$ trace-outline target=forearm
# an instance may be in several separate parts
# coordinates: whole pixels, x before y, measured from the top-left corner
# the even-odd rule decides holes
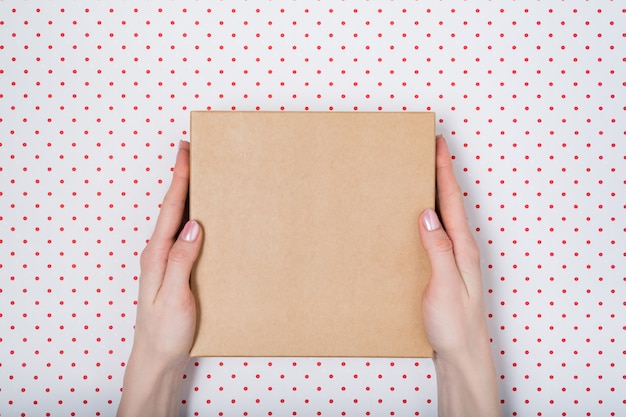
[[[488,347],[477,355],[469,355],[456,357],[452,359],[435,357],[434,361],[437,375],[438,403],[438,417],[500,417],[501,415],[495,367]]]
[[[123,391],[116,417],[165,417],[178,416],[178,410],[180,398],[180,390],[182,382],[182,375],[186,365],[185,361],[173,366],[165,367],[159,366],[158,362],[136,354],[131,354],[125,373]]]

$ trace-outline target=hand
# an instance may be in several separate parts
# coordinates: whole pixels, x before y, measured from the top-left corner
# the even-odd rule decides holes
[[[189,286],[189,279],[192,267],[199,253],[202,241],[202,231],[197,222],[188,221],[179,235],[178,233],[183,217],[189,182],[189,142],[181,142],[176,161],[172,182],[163,202],[153,235],[142,254],[140,262],[141,269],[134,343],[125,374],[123,393],[117,416],[164,416],[177,415],[179,390],[183,372],[190,358],[189,353],[195,331],[196,314],[195,301]]]
[[[436,146],[436,169],[437,195],[443,222],[443,229],[435,211],[428,209],[420,217],[420,235],[431,264],[432,275],[423,295],[422,310],[426,334],[435,352],[434,360],[437,374],[438,387],[439,417],[450,416],[500,416],[495,370],[489,344],[489,338],[484,307],[479,251],[467,222],[460,188],[455,178],[447,145],[442,136],[438,136]]]

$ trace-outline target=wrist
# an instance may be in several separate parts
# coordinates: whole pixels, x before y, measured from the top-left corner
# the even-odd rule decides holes
[[[500,417],[501,413],[499,401],[496,371],[489,345],[485,344],[481,346],[474,345],[473,349],[458,352],[453,355],[436,355],[433,359],[437,377],[439,417],[458,417],[467,416]]]
[[[180,390],[182,383],[182,376],[189,360],[189,356],[175,360],[165,360],[147,352],[138,350],[134,347],[127,364],[124,377],[122,397],[118,411],[118,417],[129,416],[173,416],[178,415],[178,407],[180,399]]]

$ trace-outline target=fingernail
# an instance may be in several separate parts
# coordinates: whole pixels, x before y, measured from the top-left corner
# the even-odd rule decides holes
[[[178,149],[179,151],[184,149],[188,149],[189,147],[189,142],[184,140],[180,140],[179,143]]]
[[[433,231],[441,227],[441,225],[438,217],[434,210],[430,209],[427,209],[424,213],[422,218],[423,218],[424,225],[428,231]]]
[[[198,236],[200,231],[200,227],[198,223],[192,220],[187,222],[180,234],[181,238],[185,241],[190,242],[194,242]]]

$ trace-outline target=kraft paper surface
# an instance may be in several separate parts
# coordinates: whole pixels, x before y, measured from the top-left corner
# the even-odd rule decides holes
[[[418,218],[423,209],[434,206],[435,184],[435,113],[237,112],[191,111],[191,152],[190,217],[202,223],[205,237],[202,252],[190,279],[198,310],[197,330],[191,356],[430,357],[434,354],[425,336],[421,318],[421,296],[430,275],[430,266],[419,239]]]

